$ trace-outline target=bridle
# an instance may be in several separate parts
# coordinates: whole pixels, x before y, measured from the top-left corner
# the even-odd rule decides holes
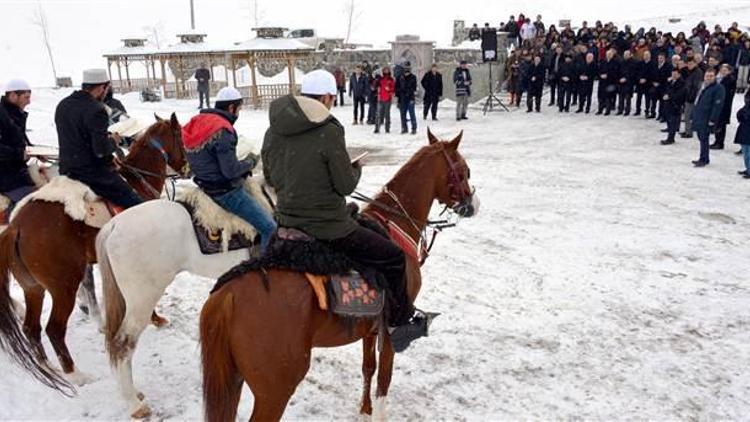
[[[405,219],[416,230],[420,238],[419,250],[420,258],[420,266],[425,263],[434,244],[438,233],[447,228],[455,227],[457,223],[447,218],[439,220],[427,220],[423,222],[424,227],[420,228],[417,220],[411,216],[396,195],[385,186],[384,193],[396,204],[397,208],[390,206],[356,191],[350,196],[354,199],[369,204],[393,216]],[[469,169],[463,172],[460,166],[449,156],[443,144],[439,143],[440,149],[448,167],[447,182],[450,198],[453,204],[447,204],[440,214],[442,216],[454,207],[460,207],[464,204],[470,203],[474,192],[468,185]],[[389,223],[399,225],[380,213],[374,212],[376,218],[387,228]],[[429,243],[427,232],[428,228],[432,230]]]
[[[173,188],[173,194],[171,199],[173,199],[176,191],[175,183],[175,179],[181,177],[178,175],[166,175],[141,169],[123,162],[121,166],[135,176],[141,184],[155,199],[161,197],[161,192],[156,190],[153,185],[146,180],[145,176],[169,179]],[[157,150],[161,155],[164,161],[165,166],[169,166],[169,155],[164,147],[161,139],[155,136],[148,139],[148,145]],[[174,140],[179,139],[180,132],[176,130],[172,130],[172,135]],[[167,196],[169,197],[168,191]]]

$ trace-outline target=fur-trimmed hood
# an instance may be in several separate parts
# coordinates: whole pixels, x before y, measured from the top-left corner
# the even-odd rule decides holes
[[[269,110],[270,130],[284,136],[297,135],[327,124],[330,120],[335,119],[328,109],[324,105],[318,101],[310,98],[299,96],[287,95],[272,102]]]

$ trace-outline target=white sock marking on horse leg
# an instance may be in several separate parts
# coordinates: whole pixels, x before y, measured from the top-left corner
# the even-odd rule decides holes
[[[381,397],[376,397],[374,402],[372,420],[379,422],[383,422],[387,421],[387,399],[386,395]]]
[[[73,372],[64,374],[64,377],[71,383],[76,386],[82,386],[87,384],[93,381],[93,377],[92,377],[76,368],[74,368]]]

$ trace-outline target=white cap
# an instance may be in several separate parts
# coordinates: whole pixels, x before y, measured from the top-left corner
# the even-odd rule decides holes
[[[104,69],[88,69],[83,71],[83,78],[82,83],[85,84],[95,85],[102,84],[110,82],[110,80],[107,71]]]
[[[304,75],[301,86],[301,93],[309,95],[324,95],[328,94],[333,95],[337,95],[337,90],[335,77],[329,72],[322,69],[318,69]]]
[[[243,99],[241,93],[236,89],[232,87],[225,87],[220,89],[216,97],[215,102],[235,101]]]
[[[25,80],[19,79],[11,79],[5,84],[4,88],[4,92],[27,91],[31,91],[31,87],[29,85]]]

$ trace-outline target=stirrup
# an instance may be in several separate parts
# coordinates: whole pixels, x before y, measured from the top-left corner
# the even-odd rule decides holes
[[[441,314],[437,313],[425,312],[416,308],[415,313],[408,324],[396,328],[390,335],[392,344],[395,352],[400,353],[408,348],[412,341],[429,335],[429,328],[433,319]]]

